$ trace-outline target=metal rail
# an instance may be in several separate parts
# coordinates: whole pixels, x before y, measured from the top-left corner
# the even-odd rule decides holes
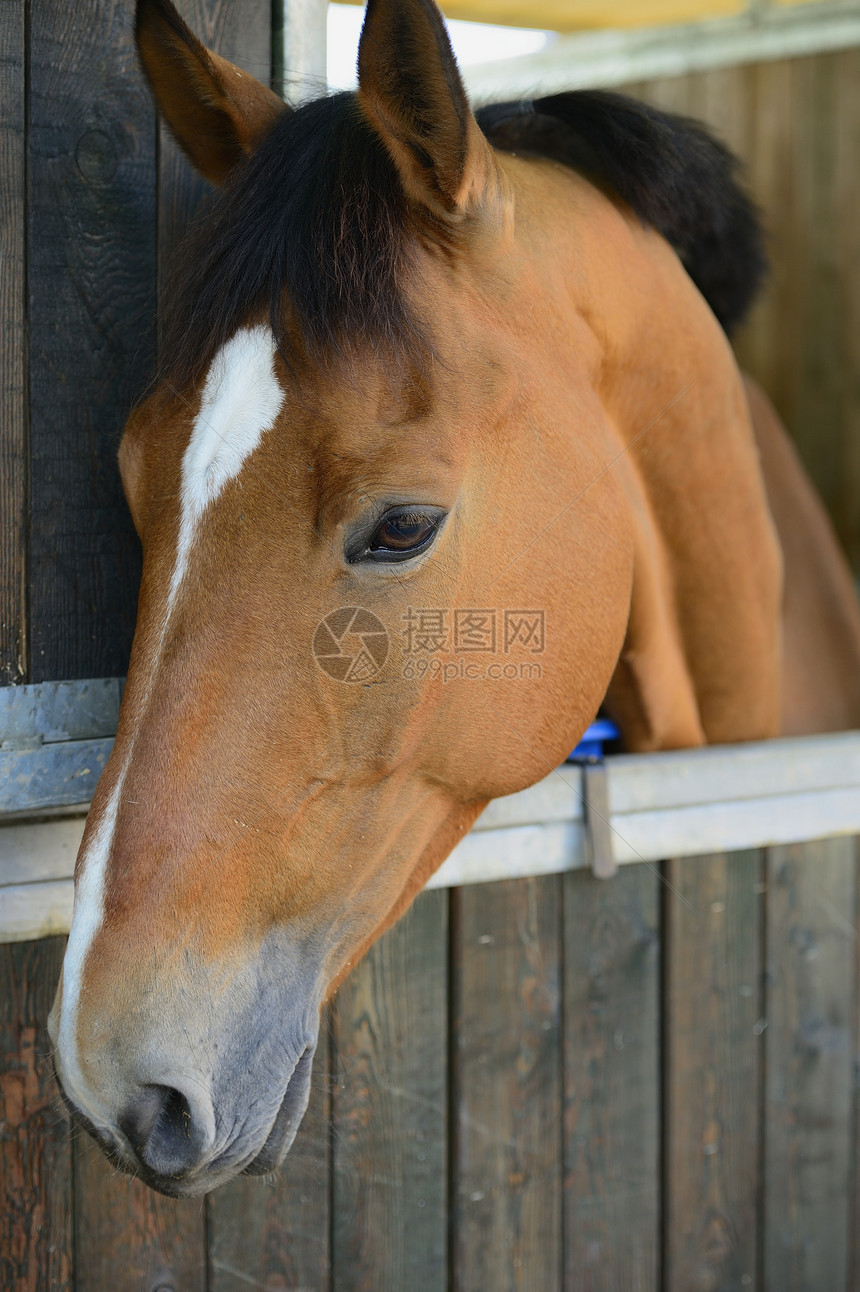
[[[816,3],[752,11],[741,16],[632,30],[604,30],[560,36],[539,53],[466,67],[462,70],[469,95],[475,103],[530,97],[583,88],[605,87],[719,68],[809,55],[860,45],[860,5],[854,0],[820,0]]]
[[[616,866],[860,833],[860,732],[842,733],[647,755],[620,755],[607,759],[604,809],[591,802],[591,841],[596,823],[601,825],[600,867],[608,875]],[[84,825],[86,804],[82,797],[70,805],[57,800],[94,786],[98,768],[109,752],[121,690],[119,679],[0,690],[0,784],[6,805],[15,807],[0,827],[0,941],[24,940],[68,931],[72,908],[74,862]],[[429,882],[429,889],[565,872],[595,864],[584,805],[587,768],[566,763],[530,789],[493,802]]]

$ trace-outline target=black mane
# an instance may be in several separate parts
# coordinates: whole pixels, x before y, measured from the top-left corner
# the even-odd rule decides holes
[[[201,377],[217,351],[247,320],[268,312],[276,337],[283,340],[286,307],[310,354],[320,358],[362,342],[398,355],[421,352],[425,344],[419,326],[407,308],[400,285],[407,258],[412,217],[395,168],[379,138],[366,121],[353,93],[340,93],[308,103],[280,118],[250,157],[228,181],[178,249],[162,339],[162,376],[181,386]]]
[[[223,190],[180,247],[163,335],[161,376],[181,386],[200,378],[221,345],[248,319],[268,312],[277,337],[284,333],[285,309],[312,356],[343,352],[357,342],[396,356],[427,354],[426,341],[400,290],[416,225],[392,161],[349,92],[317,100],[283,116]],[[482,108],[476,118],[489,141],[500,150],[526,152],[564,162],[615,192],[642,221],[655,227],[674,247],[726,331],[742,319],[767,269],[757,210],[737,182],[738,162],[697,124],[658,111],[620,95],[599,91],[581,91]]]
[[[739,161],[697,122],[657,110],[623,95],[604,91],[580,91],[557,94],[526,103],[510,103],[487,106],[476,113],[479,124],[490,142],[500,150],[525,152],[563,162],[616,193],[644,223],[655,227],[672,246],[728,334],[743,320],[766,275],[767,261],[760,219],[756,206],[738,182]]]

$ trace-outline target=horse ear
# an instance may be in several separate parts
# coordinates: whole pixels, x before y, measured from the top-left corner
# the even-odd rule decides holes
[[[399,172],[407,194],[424,205],[451,215],[478,207],[498,173],[492,152],[473,117],[440,10],[432,0],[368,0],[358,53],[359,99],[365,114],[382,139]]]
[[[138,51],[159,108],[178,143],[200,174],[215,184],[221,184],[237,162],[252,152],[261,137],[288,106],[263,84],[204,47],[183,22],[170,0],[137,0],[135,33]]]

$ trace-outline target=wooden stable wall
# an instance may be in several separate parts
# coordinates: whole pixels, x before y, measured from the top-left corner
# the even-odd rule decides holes
[[[0,9],[0,218],[3,277],[0,287],[0,515],[0,679],[13,683],[125,674],[134,621],[140,557],[114,464],[118,442],[129,408],[151,375],[156,345],[155,314],[175,246],[204,190],[156,120],[152,100],[137,66],[132,37],[133,0],[88,0],[85,10],[67,0],[5,0]],[[209,45],[268,81],[272,63],[272,0],[181,0],[177,7]]]
[[[859,1287],[856,1131],[858,851],[847,839],[624,868],[609,882],[583,872],[427,893],[356,969],[332,1005],[316,1064],[310,1113],[277,1180],[242,1179],[201,1200],[174,1203],[115,1173],[85,1134],[72,1137],[54,1095],[42,1029],[61,960],[62,938],[0,948],[4,1216],[0,1222],[0,1285],[5,1290],[73,1289],[77,1292],[241,1292],[248,1288],[318,1292],[671,1292],[748,1288],[762,1292],[852,1292]]]
[[[1,948],[0,1287],[19,1289],[365,1289],[377,1292],[587,1289],[592,1292],[742,1288],[819,1292],[858,1287],[854,1064],[857,1051],[857,859],[851,840],[664,863],[663,870],[631,865],[607,883],[579,874],[427,894],[340,990],[316,1070],[313,1107],[279,1182],[239,1181],[204,1202],[172,1203],[113,1173],[86,1137],[71,1138],[51,1081],[44,1026],[63,951],[58,939]],[[201,192],[157,124],[132,59],[129,2],[93,0],[85,8],[55,0],[5,0],[0,9],[0,509],[0,671],[7,682],[116,675],[125,671],[140,561],[112,462],[121,424],[156,352],[155,309],[174,242]],[[775,276],[738,349],[776,399],[860,569],[860,51],[853,50],[640,86],[653,101],[709,119],[745,157],[771,229]],[[210,45],[265,78],[271,65],[271,6],[261,0],[184,0],[180,8]]]

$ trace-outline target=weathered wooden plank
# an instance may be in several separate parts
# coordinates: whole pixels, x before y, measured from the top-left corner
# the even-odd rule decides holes
[[[763,209],[769,233],[772,273],[761,301],[736,343],[741,360],[770,394],[826,504],[855,567],[860,567],[857,483],[860,477],[856,388],[860,359],[857,337],[860,250],[854,217],[858,192],[857,167],[852,163],[860,137],[856,82],[857,50],[847,50],[750,69],[755,86],[755,111],[751,120],[750,166],[754,192]]]
[[[841,292],[839,327],[840,356],[844,371],[844,400],[841,416],[841,483],[834,517],[838,533],[856,573],[860,571],[860,401],[856,396],[860,371],[860,221],[855,217],[860,204],[860,167],[856,164],[860,153],[860,49],[845,49],[835,57],[833,70],[836,82],[836,102],[832,127],[835,138],[835,197],[837,258],[841,269]]]
[[[53,1081],[45,1024],[56,986],[66,939],[59,938],[0,948],[0,1194],[3,1203],[0,1218],[0,1286],[10,1292],[64,1292],[72,1287],[71,1178],[68,1124]]]
[[[3,901],[2,890],[10,885],[31,885],[35,882],[71,878],[84,827],[85,817],[81,815],[56,820],[0,826],[0,905]],[[0,930],[4,922],[0,918]]]
[[[860,116],[857,104],[857,49],[839,49],[825,54],[713,71],[637,87],[652,102],[699,117],[712,126],[747,163],[749,182],[764,214],[772,263],[771,277],[749,323],[734,340],[741,362],[769,392],[795,440],[856,568],[860,568],[860,444],[856,384],[860,363],[860,303],[860,243],[857,232],[858,173],[853,161],[860,145]]]
[[[496,1292],[546,1292],[560,1286],[562,1269],[561,904],[560,880],[550,878],[504,882],[485,888],[458,890],[453,896],[452,942],[454,959],[454,1053],[452,1057],[452,1094],[455,1123],[455,1195],[452,1222],[452,1287],[458,1292],[490,1287]]]
[[[29,813],[35,816],[44,807],[75,806],[90,803],[102,771],[115,742],[111,739],[59,742],[19,751],[0,751],[0,815]]]
[[[855,982],[854,970],[857,933],[855,844],[853,840],[832,840],[771,850],[767,858],[767,950],[765,1130],[764,1287],[768,1292],[816,1292],[847,1287],[850,1168],[854,1046]]]
[[[141,1292],[206,1292],[206,1273],[205,1209],[203,1199],[175,1200],[160,1196],[136,1179],[121,1174],[111,1167],[94,1141],[82,1131],[74,1138],[75,1254],[75,1292],[102,1292],[109,1288],[126,1288]]]
[[[123,674],[135,617],[140,552],[121,491],[115,456],[119,433],[148,366],[153,330],[155,239],[153,114],[134,63],[131,7],[116,0],[93,0],[82,23],[80,8],[60,0],[39,0],[30,8],[30,184],[28,208],[31,538],[30,585],[32,681]]]
[[[26,339],[25,192],[26,158],[25,42],[26,6],[23,0],[14,0],[0,5],[0,261],[4,267],[0,280],[0,515],[3,519],[0,529],[0,685],[25,681],[28,668],[26,614],[27,577],[26,408]]]
[[[22,942],[58,934],[67,934],[70,928],[73,905],[73,881],[69,879],[64,881],[49,881],[0,887],[0,942]]]
[[[242,5],[225,3],[221,0],[177,0],[176,7],[193,32],[207,47],[269,85],[272,73],[272,0],[243,0]],[[209,184],[197,176],[162,122],[159,139],[158,216],[158,296],[160,310],[169,299],[176,249],[194,216],[205,206],[213,190]]]
[[[413,1287],[428,1292],[447,1288],[447,999],[448,995],[447,894],[422,894],[401,922],[377,943],[341,987],[332,1007],[335,1078],[333,1097],[333,1286],[336,1292],[394,1292]]]
[[[662,110],[687,115],[691,112],[690,100],[695,78],[687,73],[653,78],[639,84],[637,94],[645,101]]]
[[[794,62],[789,60],[750,68],[754,108],[750,126],[747,160],[751,189],[763,213],[768,236],[770,275],[748,321],[733,341],[741,365],[761,383],[790,429],[794,399],[795,340],[785,334],[795,310],[795,268],[800,266],[805,253],[803,243],[791,238],[795,212],[795,157],[797,146],[793,128]]]
[[[288,1292],[328,1292],[330,1281],[330,1083],[328,1019],[325,1015],[313,1069],[311,1101],[290,1153],[276,1177],[269,1179],[240,1177],[208,1197],[209,1281],[207,1292],[242,1292],[249,1287]]]
[[[660,1195],[660,1038],[659,874],[653,866],[632,866],[607,883],[588,874],[568,875],[564,881],[564,1287],[567,1292],[655,1292],[659,1285]]]
[[[836,516],[843,483],[842,437],[846,382],[856,398],[856,383],[843,361],[843,284],[849,267],[841,263],[836,202],[836,82],[832,57],[822,56],[801,60],[795,68],[794,122],[796,193],[792,214],[796,244],[802,248],[802,260],[789,266],[797,293],[794,325],[797,350],[796,398],[789,427],[798,450],[831,515]]]
[[[689,112],[692,117],[707,124],[711,131],[742,160],[749,154],[751,125],[754,108],[754,89],[749,67],[736,65],[711,69],[690,78]]]
[[[5,748],[14,747],[15,743],[35,740],[49,742],[91,739],[115,735],[124,678],[97,678],[71,682],[49,682],[3,689],[0,693],[0,744]]]
[[[758,852],[740,852],[724,856],[667,862],[665,1024],[665,1121],[664,1275],[667,1292],[688,1292],[692,1288],[724,1289],[757,1286],[757,1200],[759,1185],[759,1118],[762,859]]]

